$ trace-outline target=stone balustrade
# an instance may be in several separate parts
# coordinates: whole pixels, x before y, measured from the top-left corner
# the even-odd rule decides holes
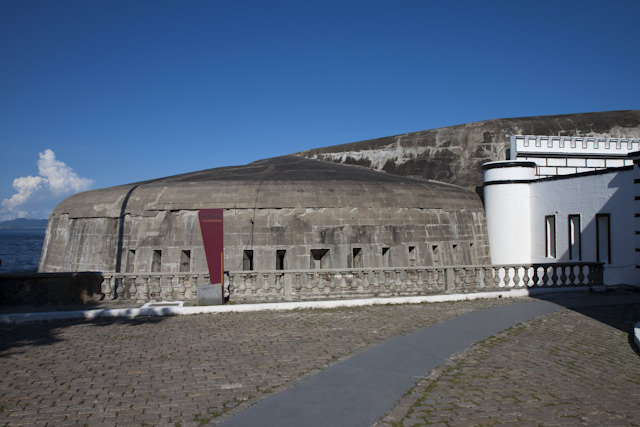
[[[524,288],[537,288],[595,286],[603,284],[603,267],[601,263],[563,263],[520,265],[468,265],[433,267],[411,267],[356,269],[243,271],[230,271],[225,276],[225,297],[236,302],[263,302],[375,297],[408,296],[490,291]],[[142,302],[155,301],[192,301],[196,299],[197,286],[209,284],[209,273],[103,273],[102,290],[108,297]]]

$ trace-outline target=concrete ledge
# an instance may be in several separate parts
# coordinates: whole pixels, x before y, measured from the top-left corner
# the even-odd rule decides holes
[[[640,351],[640,322],[636,324],[634,328],[634,340],[636,347],[637,350]]]
[[[132,318],[146,316],[209,314],[235,312],[249,312],[271,310],[322,309],[375,305],[396,304],[412,304],[438,302],[449,302],[480,299],[485,298],[514,298],[551,293],[566,292],[581,292],[593,290],[588,287],[574,287],[576,288],[540,289],[518,289],[495,292],[483,292],[456,294],[404,297],[358,299],[350,300],[335,300],[250,304],[206,306],[183,306],[180,302],[148,303],[139,308],[79,310],[69,311],[27,313],[16,313],[0,315],[0,323],[9,324],[42,321],[73,319],[79,319],[90,320],[100,318]]]

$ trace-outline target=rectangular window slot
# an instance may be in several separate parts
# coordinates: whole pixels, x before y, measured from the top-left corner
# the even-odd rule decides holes
[[[285,262],[286,250],[277,250],[276,253],[276,270],[285,270]]]
[[[128,272],[134,272],[135,270],[135,260],[136,250],[132,249],[128,251],[127,256],[126,268],[125,271]]]
[[[409,262],[409,266],[413,267],[416,263],[416,255],[415,246],[409,246],[408,249]]]
[[[551,215],[549,216],[545,216],[545,257],[552,258],[556,258],[556,231],[555,216]]]
[[[311,249],[311,263],[310,268],[314,269],[318,269],[327,268],[329,259],[328,255],[329,249]]]
[[[162,260],[162,251],[160,250],[154,250],[153,253],[152,257],[151,272],[161,272]]]
[[[431,246],[432,256],[432,261],[434,264],[438,264],[440,263],[439,250],[439,246],[437,245],[433,245]]]
[[[180,272],[190,272],[191,270],[191,251],[189,250],[182,250],[181,252],[180,265]]]
[[[611,263],[611,246],[610,223],[610,214],[596,214],[596,238],[597,258],[598,262],[609,264]]]
[[[251,271],[254,269],[253,262],[253,250],[244,250],[243,255],[243,271]]]
[[[352,251],[352,268],[362,268],[362,252],[361,248],[353,248]]]
[[[581,232],[580,215],[569,215],[568,219],[569,237],[569,260],[581,260]]]
[[[390,254],[390,248],[388,247],[383,247],[382,250],[382,266],[384,267],[388,267],[391,265]]]

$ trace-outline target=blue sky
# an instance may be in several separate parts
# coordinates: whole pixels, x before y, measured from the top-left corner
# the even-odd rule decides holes
[[[5,0],[0,3],[0,220],[20,216],[43,218],[63,198],[76,191],[99,188],[214,167],[239,164],[301,150],[493,118],[629,109],[637,109],[640,92],[638,21],[640,17],[640,1],[519,2],[515,1],[289,1],[57,1]]]

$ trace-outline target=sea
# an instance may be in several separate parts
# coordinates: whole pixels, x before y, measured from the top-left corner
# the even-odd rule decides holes
[[[40,258],[46,230],[45,228],[26,228],[24,229],[0,229],[0,273],[27,272],[36,272],[38,268]]]

